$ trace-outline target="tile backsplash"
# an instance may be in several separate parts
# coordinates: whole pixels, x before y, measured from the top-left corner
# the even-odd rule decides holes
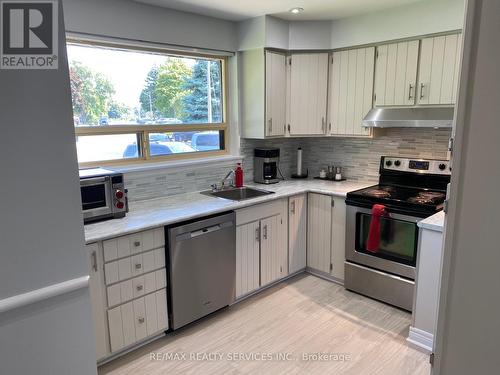
[[[391,129],[376,129],[375,137],[370,139],[356,138],[336,138],[332,137],[294,138],[263,140],[241,139],[240,152],[243,158],[243,166],[246,182],[253,181],[253,148],[258,147],[280,147],[280,168],[286,179],[296,170],[296,151],[298,147],[303,147],[303,168],[308,168],[310,177],[318,175],[320,169],[325,168],[329,165],[342,166],[344,176],[349,179],[363,181],[377,181],[380,156],[385,155],[424,158],[446,159],[448,140],[452,131],[445,129],[389,128]],[[129,193],[129,200],[134,201],[208,189],[211,183],[220,181],[230,169],[235,167],[236,161],[232,160],[212,164],[196,165],[180,168],[125,173],[125,180]]]

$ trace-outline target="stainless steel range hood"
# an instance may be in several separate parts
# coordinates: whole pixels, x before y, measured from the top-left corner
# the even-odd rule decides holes
[[[378,127],[382,128],[393,127],[418,127],[441,128],[451,128],[454,115],[454,107],[413,107],[411,108],[374,108],[370,110],[363,120],[363,126],[368,127]]]

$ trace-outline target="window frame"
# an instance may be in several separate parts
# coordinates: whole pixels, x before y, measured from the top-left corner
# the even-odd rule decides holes
[[[228,98],[228,71],[227,67],[228,57],[206,53],[180,52],[165,48],[123,43],[123,44],[98,40],[81,39],[69,36],[66,39],[66,44],[101,47],[126,51],[151,52],[174,57],[184,57],[212,59],[221,61],[222,123],[205,123],[142,125],[132,125],[126,124],[122,125],[94,126],[74,126],[76,143],[76,137],[83,136],[133,134],[137,136],[140,141],[141,156],[136,158],[124,158],[113,160],[104,160],[78,163],[79,167],[112,166],[120,166],[162,162],[189,159],[197,159],[216,156],[224,156],[230,154],[229,145],[230,138],[229,133],[227,102]],[[200,151],[154,156],[150,156],[149,133],[182,132],[191,131],[223,131],[223,138],[224,149],[212,151]]]

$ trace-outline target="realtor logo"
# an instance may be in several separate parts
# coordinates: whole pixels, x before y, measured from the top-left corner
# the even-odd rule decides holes
[[[0,5],[0,69],[58,69],[58,5],[56,0],[46,1],[13,1],[1,0]]]

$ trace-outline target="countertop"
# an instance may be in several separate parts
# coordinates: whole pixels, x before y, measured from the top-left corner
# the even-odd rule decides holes
[[[423,229],[433,230],[434,231],[443,232],[445,215],[444,211],[441,211],[429,217],[418,222],[418,226]]]
[[[248,184],[248,186],[275,192],[268,195],[239,202],[205,195],[195,192],[133,202],[129,206],[129,212],[125,218],[110,220],[84,225],[86,244],[90,243],[175,223],[199,217],[250,206],[257,204],[291,196],[302,193],[310,192],[345,197],[348,192],[374,185],[374,182],[345,181],[337,182],[308,179],[306,180],[295,180],[283,181],[272,185]]]

